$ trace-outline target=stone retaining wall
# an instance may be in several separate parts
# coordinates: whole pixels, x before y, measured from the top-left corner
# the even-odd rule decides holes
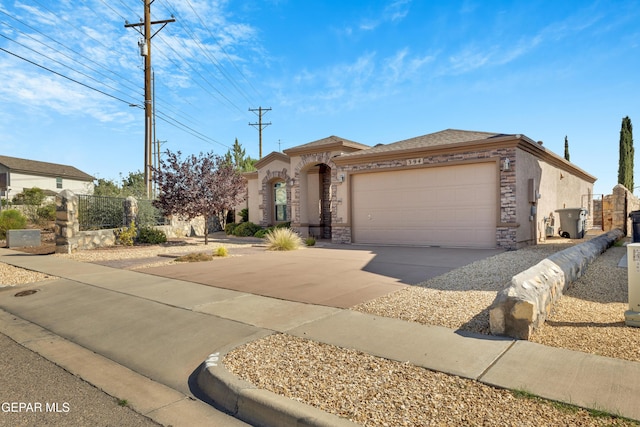
[[[543,324],[551,310],[552,306],[568,287],[583,274],[589,264],[614,243],[624,235],[622,230],[616,229],[587,241],[554,254],[532,267],[518,274],[512,278],[510,286],[499,292],[490,308],[490,325],[491,333],[495,335],[505,335],[520,339],[528,339],[536,328]]]
[[[56,196],[56,253],[72,253],[77,251],[117,245],[116,229],[110,229],[83,231],[79,231],[78,210],[78,198],[71,190],[64,190]],[[170,225],[152,227],[164,232],[167,238],[191,236],[204,236],[206,225],[203,217],[188,221],[172,218]],[[138,204],[136,198],[129,197],[124,200],[124,217],[127,224],[135,220],[138,210]]]

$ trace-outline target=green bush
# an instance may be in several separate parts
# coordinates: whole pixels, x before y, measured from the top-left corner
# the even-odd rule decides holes
[[[239,215],[241,218],[241,222],[248,222],[249,220],[249,212],[248,208],[244,208],[240,211]]]
[[[290,220],[289,222],[285,222],[277,224],[275,227],[276,228],[290,228],[291,224]]]
[[[156,244],[165,243],[167,240],[166,234],[162,231],[149,227],[141,227],[139,231],[137,242],[141,243],[150,244]]]
[[[39,220],[43,222],[48,221],[55,221],[56,217],[56,207],[55,203],[50,203],[37,209],[37,216]]]
[[[235,230],[235,228],[240,224],[234,223],[227,223],[225,227],[225,233],[228,235],[233,235]]]
[[[18,229],[23,229],[26,227],[27,221],[26,217],[22,213],[17,210],[3,210],[0,214],[0,238],[5,239],[7,230]]]
[[[298,249],[303,243],[303,242],[299,235],[289,228],[276,228],[266,234],[267,244],[267,249],[277,251],[286,251]]]
[[[117,241],[121,244],[125,246],[132,246],[137,233],[137,231],[134,220],[132,221],[129,227],[125,227],[121,228],[116,231],[116,235]]]
[[[254,237],[260,238],[264,238],[266,234],[269,230],[270,229],[259,229],[254,235]]]
[[[235,236],[244,237],[254,236],[255,233],[261,229],[261,227],[251,222],[242,222],[235,228],[233,233]]]
[[[305,240],[306,247],[307,246],[314,246],[316,243],[316,239],[313,237],[307,237]]]

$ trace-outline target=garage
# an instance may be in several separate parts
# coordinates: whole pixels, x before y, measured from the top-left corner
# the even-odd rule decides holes
[[[496,248],[496,230],[498,199],[498,170],[495,162],[480,163],[355,174],[351,175],[352,185],[351,198],[352,242],[367,244],[399,244],[462,247]]]

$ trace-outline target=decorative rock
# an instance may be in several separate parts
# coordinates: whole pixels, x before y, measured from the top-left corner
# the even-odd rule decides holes
[[[499,292],[490,308],[490,330],[493,335],[506,335],[520,339],[529,339],[534,330],[544,322],[554,303],[572,283],[584,274],[587,266],[616,241],[623,236],[622,230],[616,229],[585,242],[554,254],[532,267],[514,276],[511,281],[511,285]]]

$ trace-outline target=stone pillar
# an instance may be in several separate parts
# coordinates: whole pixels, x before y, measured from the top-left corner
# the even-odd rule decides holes
[[[56,222],[55,226],[56,240],[56,253],[71,253],[76,251],[78,247],[79,222],[78,217],[78,198],[71,190],[64,190],[56,196]]]
[[[129,227],[133,221],[137,225],[138,208],[138,204],[137,199],[132,196],[128,196],[123,202],[124,227]]]

